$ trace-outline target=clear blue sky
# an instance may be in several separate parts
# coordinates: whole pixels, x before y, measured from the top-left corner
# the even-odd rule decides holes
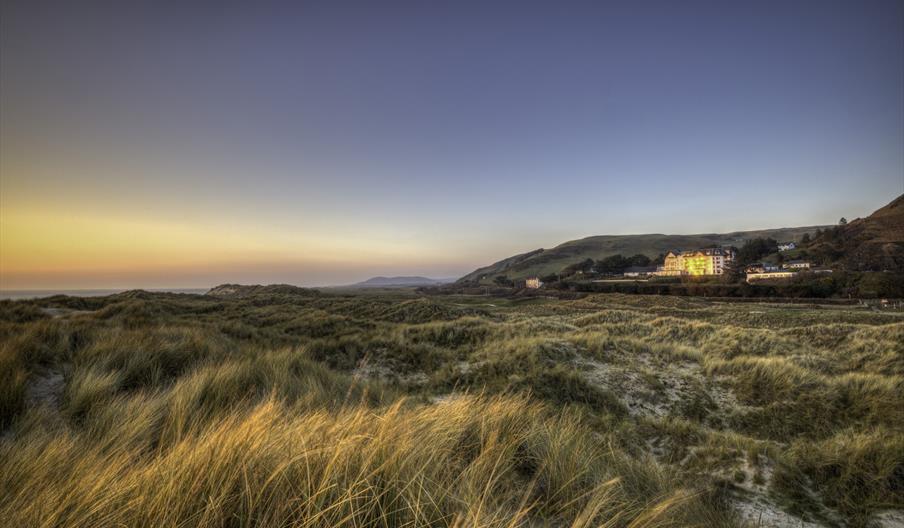
[[[841,216],[865,216],[904,191],[904,1],[887,1],[397,2],[248,2],[228,7],[209,3],[109,3],[4,1],[0,27],[0,235],[0,288],[206,286],[223,280],[317,284],[353,281],[377,274],[457,275],[511,254],[594,234],[691,233],[833,223]]]

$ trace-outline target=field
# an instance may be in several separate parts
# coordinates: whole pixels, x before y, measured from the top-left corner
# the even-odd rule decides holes
[[[668,526],[900,526],[904,521],[904,313],[851,306],[719,302],[698,298],[590,294],[579,299],[425,296],[409,291],[323,293],[289,287],[238,288],[221,296],[133,292],[98,298],[61,297],[0,303],[0,515],[8,526],[281,526],[663,527]]]

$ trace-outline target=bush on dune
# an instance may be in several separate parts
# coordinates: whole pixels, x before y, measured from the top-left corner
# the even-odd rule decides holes
[[[0,320],[15,323],[25,323],[39,320],[49,318],[47,314],[43,312],[39,306],[31,302],[16,302],[9,300],[0,300]]]
[[[492,324],[475,317],[465,317],[452,321],[434,322],[418,325],[405,326],[401,330],[403,339],[416,343],[429,343],[440,347],[455,348],[481,345],[496,330]]]
[[[787,358],[742,356],[731,360],[710,360],[706,362],[709,373],[729,374],[735,392],[742,401],[755,407],[735,415],[735,423],[743,429],[779,440],[800,436],[820,438],[841,428],[853,425],[871,425],[904,423],[904,409],[901,405],[901,395],[904,391],[904,379],[871,374],[849,374],[841,376],[825,376],[799,366]]]
[[[818,510],[818,506],[813,504],[810,496],[803,491],[811,487],[819,490],[829,506],[836,509],[848,518],[854,526],[867,526],[870,520],[870,512],[904,508],[904,437],[883,427],[868,431],[843,431],[819,443],[796,442],[782,458],[778,467],[773,486],[778,490],[797,500],[797,507],[804,510]]]
[[[0,429],[8,427],[24,408],[26,384],[28,373],[19,355],[10,344],[6,343],[0,345]]]
[[[150,330],[109,329],[96,334],[90,343],[74,353],[73,362],[76,368],[91,366],[106,372],[115,372],[122,377],[121,384],[124,388],[154,386],[178,376],[200,361],[224,358],[237,348],[219,333],[208,331],[203,328],[159,327]]]

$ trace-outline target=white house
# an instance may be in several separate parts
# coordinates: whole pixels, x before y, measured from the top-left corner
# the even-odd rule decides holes
[[[801,260],[792,260],[782,264],[785,269],[803,270],[806,269],[810,269],[811,265],[810,262]]]
[[[781,252],[792,250],[796,249],[797,247],[795,242],[791,241],[792,242],[787,242],[778,244],[778,250]]]
[[[624,270],[623,275],[625,277],[639,277],[651,275],[657,271],[657,267],[653,266],[643,267],[637,266],[629,267]]]
[[[770,271],[772,272],[751,273],[747,273],[746,280],[749,283],[761,280],[780,279],[787,279],[795,276],[796,272],[792,271]]]
[[[774,272],[781,271],[781,268],[775,264],[769,263],[759,262],[761,263],[756,263],[746,266],[745,271],[748,274],[755,273]]]

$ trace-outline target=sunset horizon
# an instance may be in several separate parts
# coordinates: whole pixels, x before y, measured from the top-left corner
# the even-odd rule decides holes
[[[683,0],[215,2],[0,0],[0,524],[25,528],[840,528],[904,528],[904,0]]]
[[[57,5],[50,11],[37,2],[3,3],[0,89],[0,289],[205,287],[224,282],[282,282],[310,286],[351,283],[376,275],[458,276],[509,256],[587,236],[650,233],[695,234],[834,224],[840,216],[865,217],[904,191],[904,42],[901,3],[875,1],[863,8],[843,3],[820,9],[807,2],[787,3],[776,17],[770,5],[717,4],[678,7],[667,1],[648,6],[576,4],[566,11],[538,4],[519,7],[459,3],[431,9],[402,3],[348,9],[312,4],[210,13],[197,6]]]

